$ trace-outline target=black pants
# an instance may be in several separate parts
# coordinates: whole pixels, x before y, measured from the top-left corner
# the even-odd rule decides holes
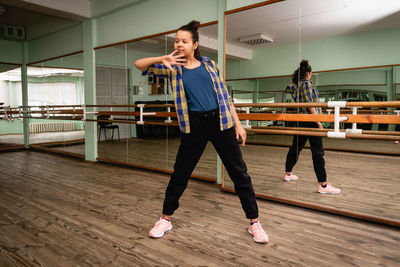
[[[293,168],[297,162],[299,155],[303,148],[308,138],[312,153],[312,157],[314,169],[318,180],[318,182],[326,182],[326,177],[327,177],[325,169],[324,152],[322,137],[316,136],[309,136],[297,135],[293,137],[293,141],[292,145],[289,150],[287,155],[285,167],[287,172],[291,172]],[[300,122],[298,127],[314,128],[318,128],[317,123],[311,122]]]
[[[237,141],[234,127],[223,131],[220,130],[220,123],[218,110],[204,112],[190,112],[190,126],[191,132],[187,134],[182,133],[181,137],[181,141],[173,171],[165,195],[163,207],[163,214],[172,215],[179,206],[179,199],[183,193],[187,186],[189,178],[198,162],[209,140],[211,141],[234,183],[235,190],[239,197],[243,209],[248,219],[253,219],[258,218],[258,209],[254,191],[250,177],[247,172],[247,168],[242,156],[241,150]]]

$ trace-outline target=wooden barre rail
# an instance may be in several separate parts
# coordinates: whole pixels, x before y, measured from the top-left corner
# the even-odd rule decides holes
[[[299,114],[273,114],[243,113],[239,113],[238,116],[240,120],[265,121],[285,121],[318,122],[334,122],[334,115],[329,115]],[[348,117],[348,120],[342,122],[345,123],[359,123],[382,124],[400,124],[400,115],[354,115],[346,114],[346,117]]]
[[[234,103],[235,107],[239,108],[240,107],[250,107],[254,108],[265,107],[284,107],[288,108],[295,107],[328,107],[328,102],[319,102],[317,103]],[[378,107],[391,107],[395,108],[400,107],[400,101],[372,101],[368,102],[346,102],[346,107],[359,107],[363,108]],[[138,107],[142,104],[135,104],[137,105],[69,105],[35,106],[18,106],[23,108],[34,107],[52,108],[73,107],[82,107],[80,108],[87,107]],[[143,104],[146,107],[174,107],[174,104]]]
[[[265,134],[274,134],[295,135],[316,136],[327,137],[327,132],[306,131],[286,130],[261,129],[246,129],[247,132],[251,132]],[[357,139],[383,140],[399,141],[400,140],[400,136],[384,135],[363,134],[351,133],[346,133],[346,138]]]
[[[265,126],[253,126],[250,128],[255,129],[264,129],[283,130],[292,130],[305,131],[322,132],[326,132],[334,130],[325,128],[324,129],[314,128],[294,127],[285,127]],[[366,130],[362,130],[363,133],[367,134],[386,135],[400,135],[400,132],[398,131],[380,131]],[[346,132],[346,130],[345,129],[341,129],[340,132]]]
[[[249,107],[253,108],[266,107],[279,107],[283,108],[302,107],[330,107],[328,106],[328,102],[321,102],[317,103],[248,103],[250,104],[244,103],[238,103],[233,105],[238,108],[241,107]],[[400,107],[400,101],[390,101],[382,102],[377,101],[373,102],[346,102],[346,107],[360,107],[364,108],[369,107]]]
[[[239,120],[266,121],[279,121],[324,122],[334,122],[334,115],[319,114],[321,115],[313,114],[281,114],[259,113],[238,113]],[[400,124],[400,115],[356,115],[346,114],[347,120],[342,123],[358,123],[381,124]],[[60,114],[76,116],[78,115],[83,116],[83,110],[57,110],[49,112],[42,110],[31,111],[33,114],[52,115],[60,115]],[[140,116],[140,112],[134,111],[98,111],[97,116],[101,115],[120,116]],[[152,115],[146,115],[146,117],[177,117],[175,112],[152,112]],[[19,111],[11,111],[6,113],[17,115]],[[4,116],[5,112],[0,112],[0,117]]]
[[[17,107],[26,108],[33,108],[31,107],[38,108],[72,108],[77,107],[81,108],[88,107],[139,107],[140,105],[141,104],[138,104],[134,105],[58,105],[38,106],[19,106]],[[174,107],[174,105],[172,104],[145,104],[145,107]]]
[[[109,122],[120,123],[133,124],[137,124],[138,121],[136,120],[117,120],[119,119],[111,120],[101,120],[87,119],[87,121],[98,122]],[[180,125],[176,122],[167,122],[149,121],[144,121],[143,124],[146,125],[159,125],[174,126],[178,126]]]

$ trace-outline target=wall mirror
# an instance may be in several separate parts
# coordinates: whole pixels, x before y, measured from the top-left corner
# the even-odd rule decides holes
[[[117,115],[104,115],[105,122],[98,122],[98,156],[100,160],[119,163],[168,173],[172,172],[180,141],[180,131],[177,125],[176,118],[143,116],[144,125],[139,123],[141,116],[127,116],[128,112],[140,112],[139,106],[144,104],[143,113],[160,112],[167,112],[169,107],[162,107],[158,105],[172,105],[169,109],[172,113],[175,110],[173,106],[174,102],[169,79],[152,76],[142,76],[140,71],[135,68],[134,63],[137,59],[168,54],[173,51],[175,33],[171,32],[146,38],[142,38],[128,42],[96,49],[96,80],[97,110],[104,113],[111,112],[122,112]],[[217,157],[214,149],[209,144],[193,173],[192,177],[210,181],[216,181],[217,171]],[[199,28],[200,38],[200,49],[203,55],[217,59],[217,26],[215,22]]]
[[[32,114],[29,125],[30,137],[30,144],[34,146],[39,146],[43,149],[50,149],[84,157],[84,142],[85,134],[84,123],[79,115],[75,117],[70,114],[62,114],[60,113],[69,110],[80,109],[84,102],[84,82],[83,59],[82,53],[76,53],[28,65],[28,104],[31,108]]]
[[[313,71],[311,82],[318,91],[320,101],[391,101],[399,99],[398,87],[399,81],[400,48],[394,44],[400,34],[400,4],[396,1],[383,1],[378,3],[374,1],[315,1],[311,0],[297,1],[287,0],[254,8],[225,13],[226,19],[225,68],[226,82],[236,103],[275,103],[294,102],[291,95],[285,92],[286,86],[292,83],[292,75],[302,59],[308,59]],[[299,176],[299,181],[283,182],[287,152],[293,140],[293,135],[276,134],[272,135],[248,133],[248,143],[242,150],[256,192],[260,197],[382,222],[399,225],[400,215],[399,181],[395,176],[400,154],[400,145],[392,140],[371,140],[324,138],[327,181],[343,191],[338,195],[323,195],[317,193],[318,184],[314,170],[311,151],[305,146],[292,172]],[[378,131],[380,135],[399,134],[399,124],[360,124],[356,126],[366,131]],[[284,121],[252,121],[248,123],[251,127],[296,127],[299,123]],[[275,113],[300,113],[299,108],[257,108],[250,112]],[[359,114],[397,114],[394,108],[359,108]],[[225,171],[223,189],[233,192],[233,184]],[[353,126],[341,122],[341,130]],[[326,130],[334,127],[329,123],[323,123]],[[322,115],[333,111],[324,107]],[[242,107],[238,112],[247,112]]]
[[[0,109],[2,116],[0,120],[0,150],[4,149],[17,148],[23,146],[24,142],[23,133],[23,124],[22,119],[16,119],[14,114],[6,116],[5,111],[6,109],[22,105],[21,75],[21,70],[20,65],[10,63],[0,62]]]

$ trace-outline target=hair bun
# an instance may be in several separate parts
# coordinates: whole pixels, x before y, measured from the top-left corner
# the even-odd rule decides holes
[[[308,65],[308,60],[304,60],[304,58],[300,63],[300,67],[302,68],[306,68],[309,64]]]
[[[189,26],[197,30],[200,26],[200,22],[195,20],[192,20],[189,24],[188,22],[188,26]]]

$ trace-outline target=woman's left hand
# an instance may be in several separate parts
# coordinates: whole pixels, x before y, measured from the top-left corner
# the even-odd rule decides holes
[[[235,125],[236,138],[239,140],[239,136],[241,137],[242,141],[241,145],[244,146],[245,146],[245,142],[246,140],[247,134],[245,130],[242,126],[242,125],[238,124],[240,125]]]

